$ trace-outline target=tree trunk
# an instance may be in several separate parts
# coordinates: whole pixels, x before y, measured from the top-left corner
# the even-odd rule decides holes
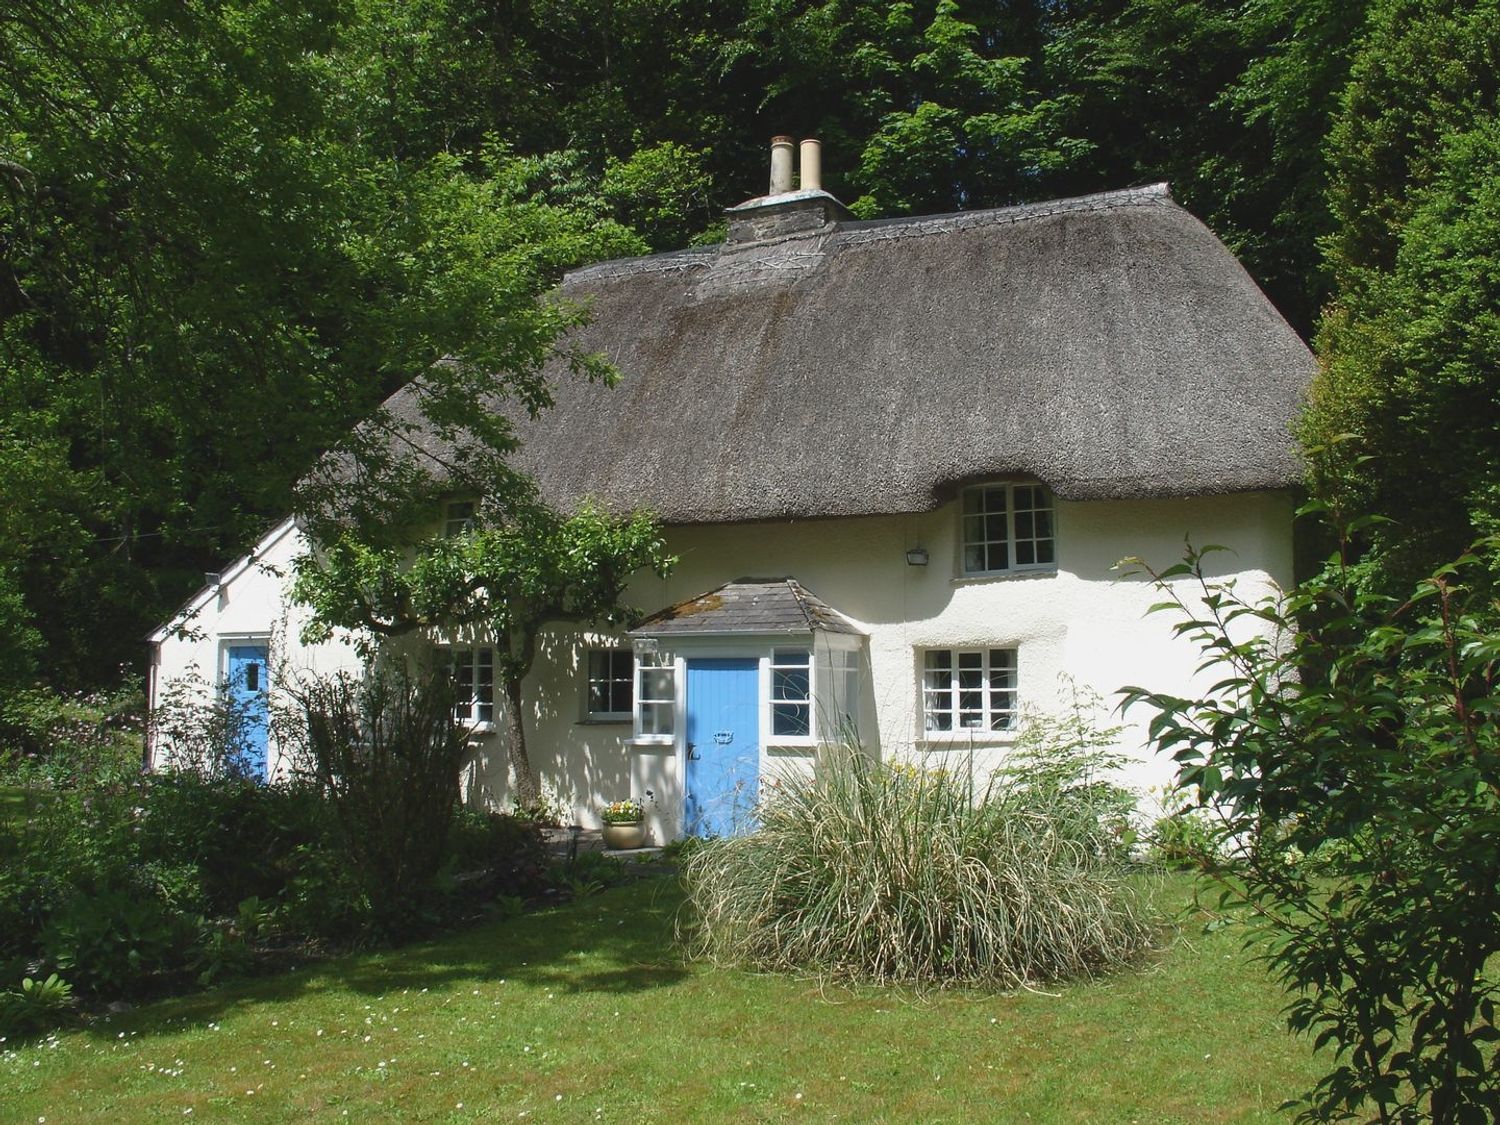
[[[505,717],[508,753],[514,782],[516,804],[523,811],[533,811],[541,805],[541,790],[527,753],[522,715],[522,679],[518,677],[504,679],[503,684],[506,704]]]

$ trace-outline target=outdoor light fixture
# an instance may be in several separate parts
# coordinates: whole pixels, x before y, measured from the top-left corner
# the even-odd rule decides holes
[[[928,551],[920,546],[907,550],[905,558],[909,566],[927,566],[929,559]]]

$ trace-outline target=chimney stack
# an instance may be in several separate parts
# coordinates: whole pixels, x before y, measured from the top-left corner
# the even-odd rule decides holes
[[[822,232],[852,217],[840,202],[823,189],[821,174],[821,142],[811,137],[800,141],[800,183],[794,170],[796,141],[790,136],[778,135],[771,138],[771,163],[768,193],[727,209],[728,225],[724,247],[733,250]]]
[[[771,164],[769,190],[768,194],[774,196],[792,191],[793,173],[793,138],[782,135],[772,137],[771,148]]]

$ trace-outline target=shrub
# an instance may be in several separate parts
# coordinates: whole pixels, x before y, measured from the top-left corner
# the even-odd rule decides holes
[[[437,672],[416,679],[399,670],[386,669],[359,680],[346,675],[308,679],[293,691],[298,715],[286,732],[294,738],[299,765],[313,776],[329,805],[343,857],[368,901],[374,922],[391,935],[409,931],[427,918],[435,900],[437,876],[447,858],[450,826],[459,801],[458,772],[467,751],[466,731],[454,720],[452,686],[447,676]]]
[[[988,793],[972,802],[966,785],[942,773],[880,766],[852,748],[825,748],[813,778],[786,780],[761,810],[761,827],[755,834],[709,842],[687,856],[684,873],[692,919],[684,931],[692,954],[716,961],[776,970],[811,971],[847,979],[925,985],[1009,986],[1108,972],[1141,952],[1152,938],[1144,904],[1113,852],[1096,846],[1105,828],[1088,822],[1066,786],[1027,783],[1025,776],[998,777]]]
[[[51,916],[40,934],[39,945],[45,962],[66,973],[82,990],[102,994],[117,995],[135,993],[147,986],[150,975],[180,967],[196,943],[199,920],[174,913],[156,899],[118,890],[76,896]]]
[[[0,1043],[9,1037],[27,1035],[57,1024],[72,1005],[72,986],[55,973],[42,980],[25,978],[18,989],[0,992]]]
[[[550,856],[544,825],[530,818],[461,808],[455,815],[452,831],[452,866],[457,872],[483,873],[485,877],[484,894],[528,898],[540,893],[546,888]]]
[[[1154,707],[1153,735],[1178,761],[1180,779],[1219,826],[1203,864],[1226,898],[1261,918],[1266,962],[1289,991],[1288,1023],[1335,1050],[1329,1071],[1303,1099],[1305,1120],[1363,1117],[1372,1103],[1380,1121],[1491,1121],[1500,1118],[1500,1054],[1494,1014],[1499,978],[1485,968],[1500,950],[1500,609],[1493,600],[1500,544],[1491,542],[1426,580],[1402,601],[1358,590],[1340,557],[1280,602],[1250,604],[1204,577],[1202,551],[1154,577],[1182,617],[1176,631],[1197,641],[1217,683],[1214,694],[1190,700],[1130,688],[1127,699]]]

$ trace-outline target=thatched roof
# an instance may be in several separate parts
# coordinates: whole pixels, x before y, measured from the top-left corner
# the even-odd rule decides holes
[[[1064,499],[1179,496],[1283,488],[1300,476],[1289,428],[1315,366],[1313,357],[1222,243],[1160,185],[1042,204],[926,218],[824,223],[780,237],[595,265],[567,276],[561,294],[590,306],[593,319],[578,341],[606,355],[624,375],[614,389],[559,377],[554,408],[520,426],[522,464],[552,501],[569,506],[588,495],[617,512],[645,506],[670,523],[908,512],[932,509],[964,481],[1009,474],[1038,477]]]
[[[635,636],[719,635],[726,634],[807,634],[816,631],[862,635],[862,630],[792,578],[765,579],[741,578],[655,613],[629,632]]]

